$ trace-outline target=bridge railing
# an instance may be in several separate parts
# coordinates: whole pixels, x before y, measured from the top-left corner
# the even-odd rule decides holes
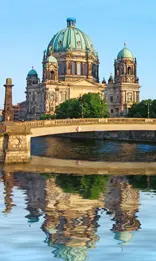
[[[31,128],[50,127],[60,126],[77,125],[81,125],[100,124],[156,124],[156,119],[134,118],[82,118],[80,119],[69,119],[51,120],[38,120],[22,122],[15,122],[14,125],[24,125]]]

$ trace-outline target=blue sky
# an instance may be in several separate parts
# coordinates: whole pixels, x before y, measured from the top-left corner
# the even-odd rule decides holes
[[[138,77],[140,78],[141,92],[141,99],[148,98],[155,98],[155,87],[156,54],[155,50],[156,44],[156,0],[150,0],[146,1],[138,0],[133,0],[129,1],[123,0],[87,0],[69,1],[61,0],[57,1],[51,0],[1,0],[0,3],[0,95],[0,109],[3,105],[4,95],[4,88],[5,78],[12,77],[14,85],[13,92],[13,103],[23,101],[25,97],[26,75],[33,65],[41,78],[42,76],[42,56],[44,51],[55,33],[66,26],[66,17],[75,17],[77,21],[77,27],[89,35],[95,47],[99,54],[100,62],[100,80],[104,75],[107,80],[111,71],[113,73],[113,64],[118,52],[122,49],[125,40],[129,49],[132,50],[137,59],[138,65]]]

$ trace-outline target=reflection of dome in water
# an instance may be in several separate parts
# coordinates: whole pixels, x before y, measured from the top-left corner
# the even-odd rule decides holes
[[[55,248],[55,250],[53,251],[55,258],[61,258],[66,261],[83,261],[87,260],[87,248],[85,247],[68,247],[64,245],[55,245],[55,244],[51,246]]]
[[[34,223],[39,221],[39,218],[37,217],[31,217],[29,218],[28,219],[28,223]]]
[[[121,241],[122,241],[122,244],[129,244],[133,236],[131,232],[125,231],[121,232],[115,232],[115,233],[114,239]]]

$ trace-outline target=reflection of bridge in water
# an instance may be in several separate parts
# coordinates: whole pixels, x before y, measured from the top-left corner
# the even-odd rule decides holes
[[[28,163],[10,164],[1,165],[1,169],[5,171],[12,172],[19,172],[19,171],[23,172],[46,173],[72,174],[85,175],[89,175],[93,174],[100,175],[106,174],[121,175],[156,175],[156,163],[154,162],[149,163],[145,162],[101,162],[91,161],[71,160],[57,159],[44,157],[32,156],[32,160]]]
[[[98,233],[99,221],[101,217],[101,210],[105,210],[103,214],[110,215],[110,219],[111,221],[113,216],[112,229],[112,237],[113,237],[123,244],[131,242],[132,232],[138,230],[140,227],[140,223],[136,216],[136,213],[139,208],[139,190],[130,185],[127,178],[119,176],[114,176],[110,177],[106,176],[71,176],[54,175],[49,177],[49,175],[41,175],[29,173],[25,174],[21,173],[11,174],[13,173],[4,173],[0,180],[4,182],[5,190],[5,208],[4,212],[9,214],[14,206],[13,201],[13,189],[16,185],[20,190],[24,190],[27,196],[26,201],[28,214],[25,217],[31,225],[36,222],[40,222],[40,217],[44,215],[44,221],[41,228],[46,235],[46,243],[55,249],[53,252],[56,258],[62,258],[65,260],[82,260],[80,261],[87,260],[87,255],[88,249],[96,247],[96,243],[100,240]],[[96,184],[98,186],[102,184],[101,190],[97,193],[94,194],[86,193],[86,190],[92,191]],[[81,186],[81,191],[77,192],[77,186]]]
[[[76,119],[60,120],[40,121],[36,121],[20,123],[21,122],[13,123],[5,123],[4,125],[0,125],[0,162],[5,162],[9,163],[18,162],[29,162],[31,153],[30,148],[30,142],[32,137],[36,137],[56,134],[65,133],[84,132],[107,131],[125,131],[129,130],[134,131],[152,131],[156,130],[156,119],[134,119],[126,118],[108,119],[100,118],[98,119]]]

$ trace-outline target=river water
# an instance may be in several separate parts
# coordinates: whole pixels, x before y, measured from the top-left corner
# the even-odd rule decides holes
[[[129,175],[125,176],[117,175],[81,175],[59,174],[55,173],[51,174],[39,173],[4,172],[0,170],[0,261],[43,261],[56,260],[75,261],[90,260],[94,261],[98,260],[121,261],[143,260],[150,261],[156,260],[156,227],[155,223],[156,201],[156,176],[143,176],[139,175],[135,176]],[[41,156],[52,157],[67,159],[75,159],[97,161],[155,161],[156,153],[156,148],[155,144],[105,141],[66,139],[55,137],[43,137],[32,140],[32,154]]]

